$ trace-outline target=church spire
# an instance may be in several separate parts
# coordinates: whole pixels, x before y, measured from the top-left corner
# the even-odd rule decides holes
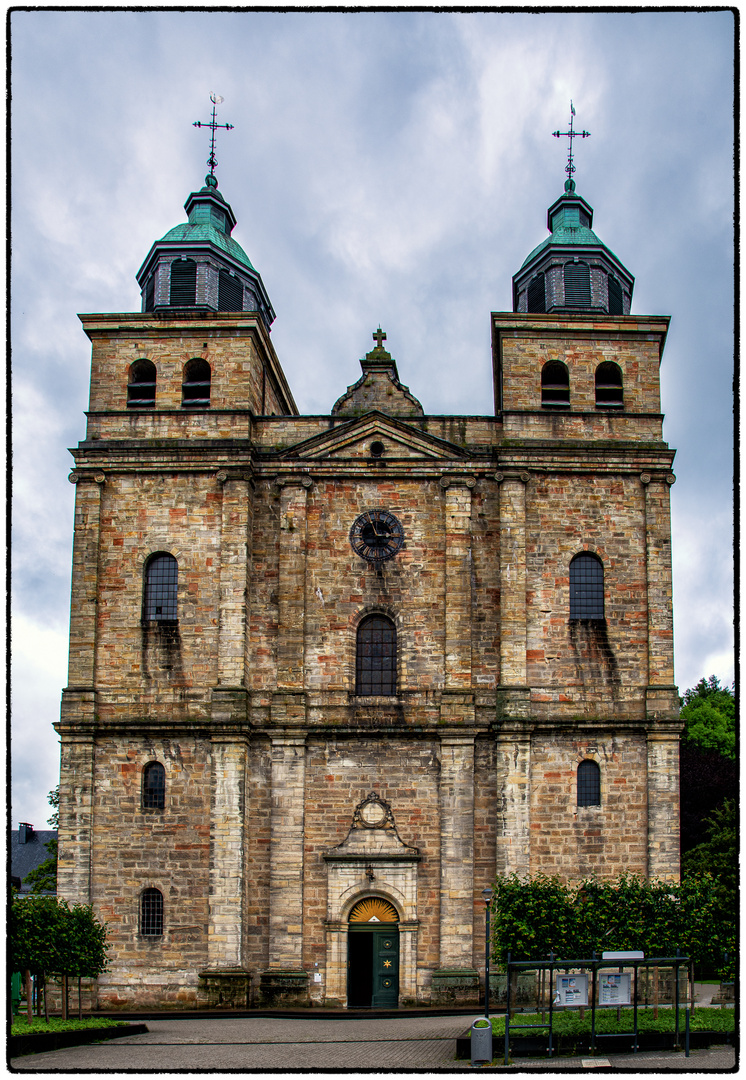
[[[629,314],[634,281],[633,277],[611,250],[607,248],[592,230],[593,208],[577,193],[574,178],[573,139],[590,137],[590,132],[574,130],[575,110],[571,100],[569,130],[552,132],[554,137],[568,137],[569,143],[564,192],[547,210],[547,226],[551,235],[531,252],[513,279],[513,304],[515,312],[540,313],[593,313],[601,315],[617,316]]]

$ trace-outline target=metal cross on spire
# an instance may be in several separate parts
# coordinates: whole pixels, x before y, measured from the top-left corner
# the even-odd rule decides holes
[[[575,110],[571,99],[570,107],[571,113],[569,127],[569,131],[564,132],[556,131],[552,133],[554,137],[561,137],[565,136],[569,137],[569,142],[568,163],[565,170],[568,175],[568,180],[572,181],[572,174],[576,171],[573,162],[573,158],[572,139],[578,137],[585,138],[590,136],[590,132],[584,130],[580,132],[573,130],[573,123],[575,115]]]
[[[207,163],[210,167],[210,175],[214,175],[214,171],[217,164],[217,160],[215,156],[215,132],[217,128],[224,128],[229,131],[235,127],[231,124],[216,124],[216,106],[224,101],[223,97],[214,93],[210,93],[210,99],[213,103],[212,116],[210,123],[194,122],[193,125],[199,128],[207,127],[211,128],[210,154]]]

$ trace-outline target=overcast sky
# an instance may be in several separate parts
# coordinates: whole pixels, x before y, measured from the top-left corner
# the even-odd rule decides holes
[[[577,190],[595,209],[594,230],[636,277],[632,312],[673,316],[661,373],[665,439],[678,450],[673,489],[676,680],[682,691],[706,674],[733,679],[732,586],[733,138],[733,16],[727,12],[564,13],[37,11],[12,14],[12,306],[14,451],[13,550],[13,818],[45,828],[47,791],[59,781],[59,744],[53,729],[66,676],[74,492],[68,449],[84,437],[91,350],[76,313],[140,311],[135,274],[154,240],[185,219],[183,203],[205,178],[209,134],[191,124],[210,119],[210,91],[225,96],[218,120],[236,127],[218,135],[216,176],[239,221],[233,234],[261,274],[277,315],[272,338],[301,413],[325,413],[360,373],[358,359],[372,347],[371,332],[381,323],[402,380],[430,413],[492,413],[490,311],[511,311],[511,276],[546,234],[546,209],[563,191],[566,142],[550,135],[567,127],[571,97],[588,139],[576,142]]]

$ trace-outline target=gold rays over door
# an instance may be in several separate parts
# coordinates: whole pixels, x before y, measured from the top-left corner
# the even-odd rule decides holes
[[[359,902],[353,909],[349,917],[348,952],[348,1006],[355,1007],[397,1008],[398,1003],[399,950],[398,915],[393,905],[382,898],[370,897]]]

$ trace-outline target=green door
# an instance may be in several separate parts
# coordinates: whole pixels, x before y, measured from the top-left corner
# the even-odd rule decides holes
[[[388,929],[372,931],[373,943],[373,967],[372,1006],[394,1008],[398,1006],[399,937],[397,928],[393,928],[393,933]]]

